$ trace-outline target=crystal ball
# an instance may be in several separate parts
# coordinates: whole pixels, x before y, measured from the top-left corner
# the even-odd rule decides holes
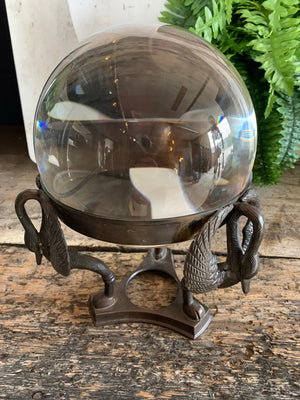
[[[243,192],[249,183],[256,150],[256,121],[252,102],[245,86],[232,64],[215,47],[188,31],[170,26],[134,26],[112,27],[94,35],[61,61],[46,83],[38,102],[34,124],[34,148],[42,185],[51,199],[59,205],[91,216],[124,221],[153,221],[187,217],[197,219],[233,201]]]

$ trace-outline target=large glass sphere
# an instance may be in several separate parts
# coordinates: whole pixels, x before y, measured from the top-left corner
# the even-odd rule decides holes
[[[244,190],[249,181],[256,150],[256,121],[252,103],[244,84],[234,68],[219,51],[192,33],[170,26],[153,27],[128,26],[108,29],[94,36],[65,58],[52,73],[41,94],[35,117],[34,142],[36,158],[43,186],[51,198],[60,205],[97,217],[128,221],[150,221],[191,216],[198,218],[232,201]]]

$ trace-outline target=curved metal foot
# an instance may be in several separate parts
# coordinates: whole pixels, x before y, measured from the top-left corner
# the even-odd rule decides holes
[[[184,283],[184,281],[182,281],[183,303],[183,309],[186,315],[193,319],[193,320],[197,320],[199,321],[208,310],[201,302],[194,298],[193,294],[185,288]]]
[[[113,284],[115,279],[114,275],[107,265],[103,262],[94,257],[79,253],[74,249],[68,248],[58,218],[50,200],[40,185],[37,178],[38,190],[25,190],[18,195],[15,202],[16,213],[25,231],[25,244],[29,250],[35,253],[37,264],[40,265],[44,255],[50,261],[54,269],[62,275],[67,276],[72,269],[83,269],[92,271],[100,275],[104,282],[105,288],[101,300],[97,300],[99,304],[113,304],[114,300],[114,288]],[[39,202],[42,210],[42,221],[39,233],[34,226],[25,209],[25,205],[28,200],[35,200]]]

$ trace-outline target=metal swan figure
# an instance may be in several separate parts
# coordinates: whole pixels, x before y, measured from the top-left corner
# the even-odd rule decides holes
[[[69,276],[71,269],[86,269],[94,272],[98,274],[102,277],[105,286],[103,295],[99,301],[104,301],[106,306],[113,302],[113,283],[115,279],[114,275],[105,263],[94,257],[77,252],[76,250],[68,247],[58,218],[50,200],[43,190],[38,176],[36,182],[38,189],[31,189],[21,192],[17,197],[15,203],[16,214],[24,228],[25,232],[24,238],[26,247],[35,254],[37,265],[41,264],[43,256],[50,261],[54,269],[63,276]],[[35,228],[25,209],[25,205],[28,200],[35,200],[39,202],[42,210],[42,222],[39,233]]]
[[[187,314],[191,317],[197,319],[201,317],[197,308],[196,302],[192,300],[191,293],[199,294],[214,290],[218,288],[225,288],[241,282],[243,291],[246,295],[250,288],[250,279],[257,274],[259,267],[258,249],[263,238],[264,224],[262,216],[260,212],[260,206],[258,196],[255,190],[251,189],[242,195],[238,202],[233,205],[229,205],[212,215],[208,221],[202,228],[193,241],[189,249],[184,266],[184,276],[182,285],[186,295],[186,299],[184,307]],[[211,252],[211,245],[212,239],[217,229],[226,223],[227,237],[227,257],[225,262],[217,263],[217,257]],[[242,231],[242,241],[241,243],[239,232],[239,220],[242,216],[246,217],[247,221]]]

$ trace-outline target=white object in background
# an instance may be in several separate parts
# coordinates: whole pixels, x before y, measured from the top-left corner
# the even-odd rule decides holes
[[[159,23],[158,18],[164,7],[165,0],[41,0],[6,0],[6,6],[14,57],[28,148],[30,158],[35,161],[33,145],[33,123],[35,110],[39,96],[46,81],[52,71],[61,60],[71,51],[78,46],[79,42],[91,35],[110,26],[133,23],[148,24]]]
[[[21,1],[17,0],[6,0],[6,6],[15,64],[27,142],[30,158],[35,161],[33,146],[33,123],[35,110],[39,96],[45,83],[51,72],[64,56],[79,44],[73,27],[67,0],[25,0]]]
[[[78,40],[81,41],[98,31],[114,25],[122,25],[131,23],[148,24],[158,24],[160,13],[164,8],[165,0],[87,0],[83,1],[77,0],[68,0],[69,6],[74,28],[76,32]]]
[[[166,214],[170,218],[193,214],[195,213],[195,208],[190,203],[187,198],[182,187],[180,179],[174,170],[167,168],[137,167],[139,168],[130,168],[129,173],[131,182],[135,187],[144,197],[148,199],[151,207],[151,215],[152,219],[158,219],[165,218]]]
[[[81,121],[85,121],[100,120],[109,119],[103,114],[102,114],[95,109],[86,105],[74,102],[66,101],[60,102],[55,104],[55,105],[52,109],[48,114],[50,117],[66,121],[76,120]]]

